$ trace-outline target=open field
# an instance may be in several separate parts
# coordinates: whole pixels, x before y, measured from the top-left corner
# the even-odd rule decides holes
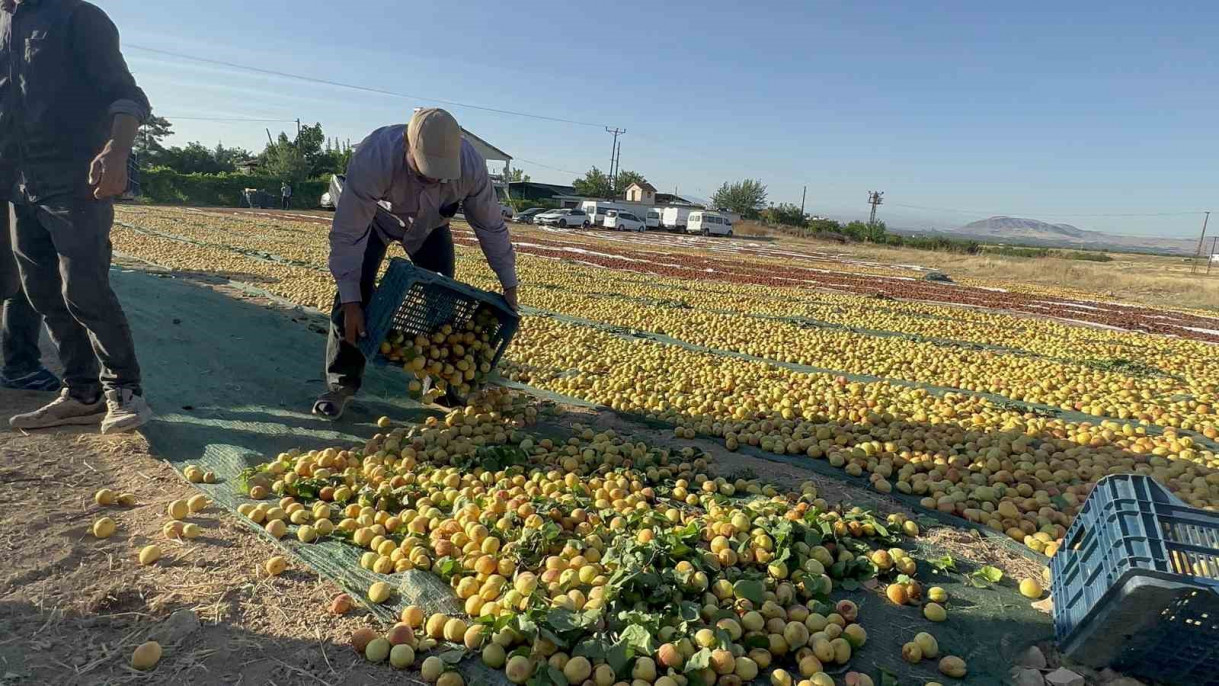
[[[377,404],[330,428],[306,414],[321,354],[318,309],[327,309],[334,288],[325,267],[327,215],[125,206],[113,233],[114,249],[145,274],[115,274],[147,356],[160,418],[147,432],[151,453],[178,469],[195,461],[217,471],[217,485],[199,485],[217,504],[202,517],[213,541],[171,541],[163,565],[135,566],[134,549],[160,538],[151,510],[117,510],[120,537],[97,542],[87,535],[97,487],[131,490],[157,511],[192,492],[138,442],[9,436],[2,445],[25,456],[8,482],[35,482],[20,505],[59,525],[53,507],[72,511],[72,522],[46,531],[38,555],[55,561],[45,571],[23,567],[5,578],[3,602],[21,611],[14,631],[31,627],[65,646],[110,631],[75,660],[26,657],[18,673],[82,684],[179,678],[188,683],[238,683],[235,661],[255,666],[257,683],[356,683],[397,676],[388,665],[370,665],[342,645],[355,626],[388,628],[411,605],[443,618],[414,627],[412,679],[427,655],[461,660],[444,639],[501,666],[490,638],[527,663],[536,684],[643,683],[734,686],[779,666],[816,685],[877,682],[998,684],[1030,643],[1048,647],[1049,619],[1014,591],[1020,578],[1037,579],[1096,480],[1110,473],[1149,473],[1195,507],[1219,508],[1216,399],[1219,323],[1198,301],[1163,307],[1146,293],[1116,294],[1129,263],[1075,264],[1105,289],[1030,276],[933,253],[833,246],[814,242],[513,228],[525,317],[493,388],[466,410],[447,414],[404,401],[409,373],[386,368],[366,397]],[[166,652],[165,664],[146,674],[126,667],[128,653],[169,610],[193,607],[207,631]],[[469,228],[455,222],[459,281],[496,288]],[[250,532],[283,515],[292,573],[271,579],[252,568],[282,548]],[[389,598],[338,618],[322,608],[340,588],[361,597],[374,580],[388,583]],[[934,633],[942,649],[936,659],[902,659],[903,645],[920,632]],[[947,588],[948,622],[926,619],[929,586]],[[464,684],[503,683],[503,674],[465,659]],[[946,653],[965,658],[970,676],[957,680],[937,667]],[[57,450],[81,464],[56,473],[46,456]],[[23,523],[19,541],[38,541],[43,526]],[[998,585],[978,580],[984,564],[1004,573]],[[923,280],[936,268],[949,271],[955,285]],[[932,567],[947,556],[955,557],[958,574]],[[605,664],[615,673],[605,682],[592,670]],[[295,499],[278,503],[252,486]],[[457,386],[460,373],[436,369]],[[429,653],[424,633],[441,641]]]
[[[1191,273],[1190,260],[1185,257],[1107,252],[1113,262],[1099,263],[1050,257],[1042,258],[1026,258],[991,255],[968,255],[904,248],[858,244],[844,245],[828,241],[782,237],[783,241],[824,250],[829,249],[852,257],[891,263],[917,263],[945,271],[959,281],[963,279],[999,286],[1022,284],[1054,288],[1064,288],[1089,297],[1169,308],[1192,308],[1213,313],[1219,312],[1219,269],[1213,268],[1209,276]],[[759,224],[739,233],[770,239],[782,235]],[[1198,264],[1203,272],[1206,261],[1199,259]]]

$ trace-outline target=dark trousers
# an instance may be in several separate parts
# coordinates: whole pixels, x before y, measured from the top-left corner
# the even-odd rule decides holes
[[[6,202],[0,206],[0,300],[3,304],[0,322],[0,349],[3,355],[3,368],[0,374],[9,378],[16,378],[41,369],[41,358],[39,340],[43,319],[34,309],[22,288],[19,269],[13,253],[11,233],[11,206]]]
[[[345,320],[340,296],[336,293],[332,310],[325,360],[326,366],[326,380],[328,389],[335,391],[343,389],[355,392],[361,385],[366,361],[359,348],[348,343],[345,339]],[[413,263],[422,268],[452,277],[455,269],[454,245],[449,225],[445,224],[431,232],[418,251],[408,256]],[[375,287],[376,277],[388,247],[370,225],[367,243],[361,270],[361,293],[362,307],[367,307]]]
[[[110,236],[114,214],[112,201],[99,201],[87,196],[61,196],[42,199],[36,204],[14,203],[15,226],[14,245],[23,285],[33,307],[44,317],[51,337],[65,370],[64,382],[73,398],[88,402],[98,397],[102,390],[126,388],[141,394],[141,378],[130,328],[121,306],[109,283],[109,271],[112,255]]]
[[[290,200],[290,196],[282,196],[282,209],[285,210],[289,209]]]

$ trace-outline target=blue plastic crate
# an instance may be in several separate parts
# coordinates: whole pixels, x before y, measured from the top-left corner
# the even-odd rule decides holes
[[[444,324],[460,327],[474,318],[480,309],[490,309],[499,324],[491,333],[490,342],[497,349],[491,365],[496,366],[519,327],[519,315],[511,309],[501,295],[481,290],[434,272],[420,268],[402,258],[392,258],[366,309],[366,337],[358,344],[366,358],[382,365],[389,362],[380,352],[380,346],[392,329],[411,335],[429,334]]]
[[[1062,651],[1076,661],[1097,668],[1105,666],[1181,686],[1219,685],[1219,515],[1189,507],[1149,476],[1115,475],[1099,480],[1065,536],[1064,544],[1050,562],[1056,638]]]

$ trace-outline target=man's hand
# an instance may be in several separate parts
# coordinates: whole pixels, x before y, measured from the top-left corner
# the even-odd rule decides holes
[[[365,321],[364,315],[361,303],[355,302],[343,303],[344,325],[345,341],[350,344],[356,345],[357,340],[366,336]]]
[[[518,311],[519,307],[517,293],[517,287],[512,287],[510,288],[505,288],[503,295],[509,306],[514,312]]]
[[[119,195],[126,191],[128,183],[128,165],[129,153],[109,142],[104,149],[95,157],[91,164],[88,179],[89,185],[94,188],[94,198],[103,199]]]

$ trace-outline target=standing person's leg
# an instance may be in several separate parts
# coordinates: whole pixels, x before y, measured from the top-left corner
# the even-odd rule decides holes
[[[18,390],[57,391],[61,386],[59,379],[42,365],[39,338],[42,327],[42,318],[31,305],[21,285],[20,274],[13,252],[10,229],[13,223],[10,206],[7,202],[0,203],[0,298],[3,302],[0,327],[0,348],[3,354],[3,367],[0,371],[0,386]]]
[[[411,262],[417,266],[443,275],[451,278],[455,275],[455,254],[452,236],[449,223],[433,230],[416,252],[410,255]]]
[[[360,388],[366,361],[360,349],[346,341],[344,312],[339,294],[336,292],[333,303],[325,357],[327,392],[318,399],[312,410],[317,414],[332,418],[339,417],[350,400]],[[387,247],[374,228],[370,225],[361,271],[361,289],[362,307],[366,308],[371,298],[380,266],[384,258]]]
[[[130,329],[124,312],[109,283],[109,271],[112,255],[110,232],[113,221],[113,203],[82,196],[64,196],[44,201],[33,211],[58,257],[58,270],[62,285],[61,303],[77,327],[68,327],[45,312],[53,332],[56,325],[75,336],[82,327],[87,333],[86,341],[95,358],[91,367],[96,370],[100,363],[100,375],[94,379],[105,392],[107,414],[102,424],[103,433],[127,431],[141,426],[151,418],[152,412],[143,397],[140,370]],[[19,231],[19,250],[22,250],[23,232]],[[32,302],[40,306],[31,293]],[[27,291],[31,284],[26,277]]]
[[[12,417],[9,422],[14,428],[31,429],[73,424],[100,424],[106,413],[99,376],[99,366],[85,329],[70,313],[64,299],[60,260],[50,233],[40,220],[38,208],[25,204],[14,204],[14,253],[20,270],[22,285],[32,305],[45,319],[52,342],[64,367],[64,387],[59,398],[36,411]]]

